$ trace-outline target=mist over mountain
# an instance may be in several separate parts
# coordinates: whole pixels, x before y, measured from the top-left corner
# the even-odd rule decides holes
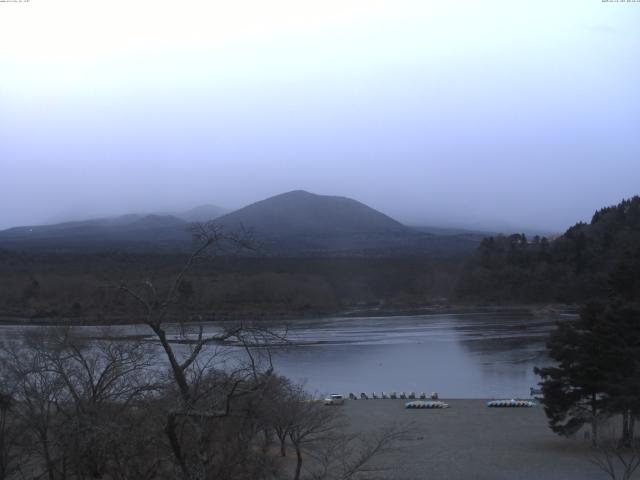
[[[48,225],[16,227],[0,232],[0,247],[14,250],[75,251],[80,252],[119,249],[117,250],[154,251],[160,249],[172,249],[189,241],[188,223],[176,217],[167,215],[147,215],[129,214],[111,218],[104,218]]]
[[[217,219],[219,217],[227,213],[227,210],[219,206],[208,204],[200,205],[180,213],[176,213],[173,215],[187,222],[206,222]]]
[[[300,190],[296,190],[271,197],[247,206],[236,211],[218,218],[218,222],[229,229],[236,229],[244,226],[253,229],[260,234],[275,236],[284,236],[306,234],[375,233],[408,232],[409,228],[388,216],[355,200],[346,197],[319,195]]]
[[[177,215],[150,215],[130,214],[117,217],[48,225],[17,227],[0,232],[0,247],[16,250],[83,251],[118,250],[135,251],[187,251],[191,244],[190,226],[195,221],[203,222],[213,219],[228,231],[250,231],[264,254],[283,255],[376,255],[428,253],[441,255],[470,253],[482,239],[482,234],[466,232],[425,232],[408,227],[394,219],[360,202],[346,197],[319,195],[300,190],[296,190],[268,198],[219,217],[220,208],[210,205],[199,206]]]

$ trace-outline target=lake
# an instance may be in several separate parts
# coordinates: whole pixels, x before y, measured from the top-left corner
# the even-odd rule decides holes
[[[333,318],[294,321],[289,323],[288,339],[295,345],[274,348],[273,363],[276,371],[296,381],[305,382],[307,390],[319,393],[402,392],[438,392],[441,398],[466,398],[527,397],[538,380],[532,368],[550,363],[544,351],[545,340],[557,320],[544,316],[539,317],[518,311],[492,311],[477,313],[383,317]],[[146,326],[115,326],[111,332],[119,336],[137,335],[146,336],[150,333]],[[43,327],[8,326],[0,326],[0,335],[7,340],[24,330]],[[78,327],[88,335],[96,335],[102,327]],[[207,330],[215,331],[217,327],[207,325]]]
[[[291,379],[305,381],[308,389],[312,391],[346,393],[393,391],[437,392],[444,398],[529,397],[529,389],[539,381],[533,371],[534,366],[547,365],[549,361],[545,354],[545,339],[554,326],[554,320],[509,312],[346,319],[342,318],[300,322],[293,325],[288,337],[307,345],[281,349],[274,355],[274,365],[277,370]]]

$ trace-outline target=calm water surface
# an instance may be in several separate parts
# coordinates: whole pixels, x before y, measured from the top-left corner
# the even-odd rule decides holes
[[[536,386],[538,380],[532,368],[549,363],[544,351],[546,337],[555,324],[553,320],[508,313],[485,313],[376,318],[336,319],[298,323],[292,326],[289,337],[308,345],[280,349],[273,359],[277,370],[293,379],[306,381],[307,388],[322,393],[330,392],[349,393],[391,391],[438,392],[442,398],[475,398],[529,396],[529,387]]]
[[[532,367],[548,364],[543,348],[546,337],[554,325],[554,320],[516,313],[500,312],[467,314],[439,314],[415,316],[347,318],[332,318],[317,320],[299,320],[289,324],[288,338],[296,345],[276,348],[273,355],[273,363],[276,370],[294,380],[305,382],[308,390],[323,394],[332,392],[345,393],[406,391],[425,392],[437,391],[443,398],[527,397],[530,388],[538,382]],[[134,334],[152,338],[146,326],[114,327],[117,336]],[[0,335],[7,339],[28,328],[43,327],[1,326]],[[88,334],[97,334],[101,327],[79,327]],[[207,326],[213,332],[217,327]]]

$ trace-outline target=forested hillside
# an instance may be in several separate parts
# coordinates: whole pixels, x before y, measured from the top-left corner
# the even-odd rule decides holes
[[[611,288],[616,285],[624,286],[627,296],[636,296],[640,293],[640,198],[636,196],[617,205],[597,210],[589,224],[579,223],[569,229],[561,236],[552,240],[536,237],[529,239],[523,234],[485,238],[463,272],[457,293],[460,298],[473,301],[509,303],[536,302],[581,302],[606,296]]]
[[[221,257],[201,261],[184,282],[184,300],[189,308],[198,309],[206,318],[321,315],[356,309],[380,309],[386,311],[401,311],[443,301],[455,287],[463,258],[435,258],[424,256],[420,257],[330,258],[291,258],[261,257],[257,258]],[[112,287],[117,282],[137,283],[149,277],[162,285],[169,281],[184,262],[184,255],[129,254],[79,255],[46,254],[40,255],[20,254],[0,251],[0,319],[10,317],[59,320],[72,319],[91,321],[133,321],[127,316],[131,309],[129,300]]]

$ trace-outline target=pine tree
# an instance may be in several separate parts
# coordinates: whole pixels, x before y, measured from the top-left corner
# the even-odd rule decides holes
[[[543,398],[542,402],[552,430],[561,435],[569,436],[574,434],[586,424],[591,424],[593,442],[597,442],[597,426],[600,415],[605,411],[608,398],[607,359],[602,355],[606,350],[598,331],[597,320],[602,310],[600,306],[593,304],[584,308],[577,322],[559,323],[557,328],[552,334],[547,344],[549,356],[556,362],[555,366],[535,369],[536,374],[540,375]]]
[[[591,424],[593,441],[597,441],[597,422],[608,416],[620,415],[622,419],[622,443],[629,445],[633,437],[635,418],[640,416],[640,310],[631,303],[623,303],[612,299],[606,306],[601,304],[590,304],[581,311],[580,318],[575,322],[560,324],[548,342],[549,356],[558,363],[551,367],[535,369],[542,378],[543,404],[552,430],[562,435],[572,435],[587,423]]]
[[[602,322],[606,327],[607,355],[609,359],[608,388],[607,386],[609,399],[607,403],[607,410],[612,414],[620,414],[622,418],[622,443],[627,446],[633,441],[635,418],[640,415],[640,310],[632,304],[615,301],[609,305],[603,314]]]

